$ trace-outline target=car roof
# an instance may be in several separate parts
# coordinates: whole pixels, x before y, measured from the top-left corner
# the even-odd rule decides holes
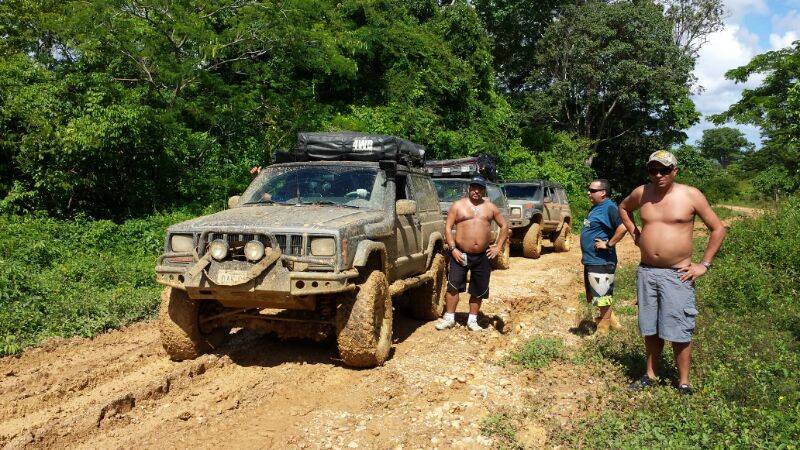
[[[473,179],[471,178],[446,177],[431,177],[432,181],[436,181],[440,180],[445,181],[462,181],[469,182]],[[499,183],[488,180],[485,180],[487,185],[492,185],[497,187],[501,187]]]
[[[508,185],[536,185],[553,187],[558,188],[562,188],[562,186],[558,183],[547,180],[543,180],[539,180],[517,181],[512,181],[502,182],[503,186]]]
[[[380,163],[368,161],[348,161],[336,160],[334,161],[304,161],[280,163],[271,164],[269,167],[288,167],[311,166],[338,166],[361,167],[379,168]],[[423,168],[397,164],[397,170],[399,171],[412,173],[429,177],[429,175]]]

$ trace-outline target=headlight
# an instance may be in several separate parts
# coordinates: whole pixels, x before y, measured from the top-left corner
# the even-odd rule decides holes
[[[335,253],[335,239],[327,237],[325,238],[312,238],[310,246],[311,248],[311,254],[314,256],[333,256]]]
[[[212,257],[217,260],[223,260],[227,256],[228,252],[228,245],[226,241],[219,239],[212,242],[209,246],[209,251]]]
[[[256,240],[252,240],[245,245],[244,249],[244,253],[246,257],[249,261],[255,261],[259,260],[264,256],[265,252],[265,247],[261,242]]]
[[[170,247],[173,252],[187,252],[192,251],[193,247],[193,239],[192,235],[179,234],[175,234],[170,237]]]
[[[511,208],[511,210],[510,211],[512,216],[521,216],[521,208]]]
[[[533,217],[534,210],[532,209],[526,209],[525,212],[525,217],[529,219]]]

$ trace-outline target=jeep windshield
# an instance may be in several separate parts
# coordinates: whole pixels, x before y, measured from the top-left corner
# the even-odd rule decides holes
[[[384,173],[373,167],[355,167],[342,162],[342,165],[311,165],[271,166],[262,170],[243,194],[241,204],[247,205],[276,203],[286,205],[316,204],[364,208],[383,209],[382,201],[384,186]]]
[[[432,181],[435,187],[440,201],[445,202],[454,202],[466,196],[469,185],[469,180],[447,179],[433,179]]]
[[[507,197],[510,199],[521,199],[535,201],[541,199],[541,187],[537,185],[514,185],[510,184],[503,187]]]

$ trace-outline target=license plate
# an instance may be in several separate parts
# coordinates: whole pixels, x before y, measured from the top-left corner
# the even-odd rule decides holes
[[[249,275],[247,271],[233,270],[219,270],[217,277],[218,284],[227,285],[234,285],[244,283],[250,279]]]

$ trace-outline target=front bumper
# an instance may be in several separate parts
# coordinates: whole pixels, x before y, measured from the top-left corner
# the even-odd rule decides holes
[[[216,261],[207,256],[200,258],[191,253],[169,253],[160,257],[155,270],[157,283],[186,291],[191,299],[213,299],[232,306],[255,306],[306,309],[309,305],[303,304],[303,299],[313,295],[341,293],[355,289],[354,282],[359,273],[356,269],[328,272],[313,272],[301,270],[291,270],[286,266],[299,267],[307,267],[318,261],[308,258],[295,258],[284,256],[279,257],[262,269],[255,264],[243,261]],[[185,263],[175,265],[174,260]]]

